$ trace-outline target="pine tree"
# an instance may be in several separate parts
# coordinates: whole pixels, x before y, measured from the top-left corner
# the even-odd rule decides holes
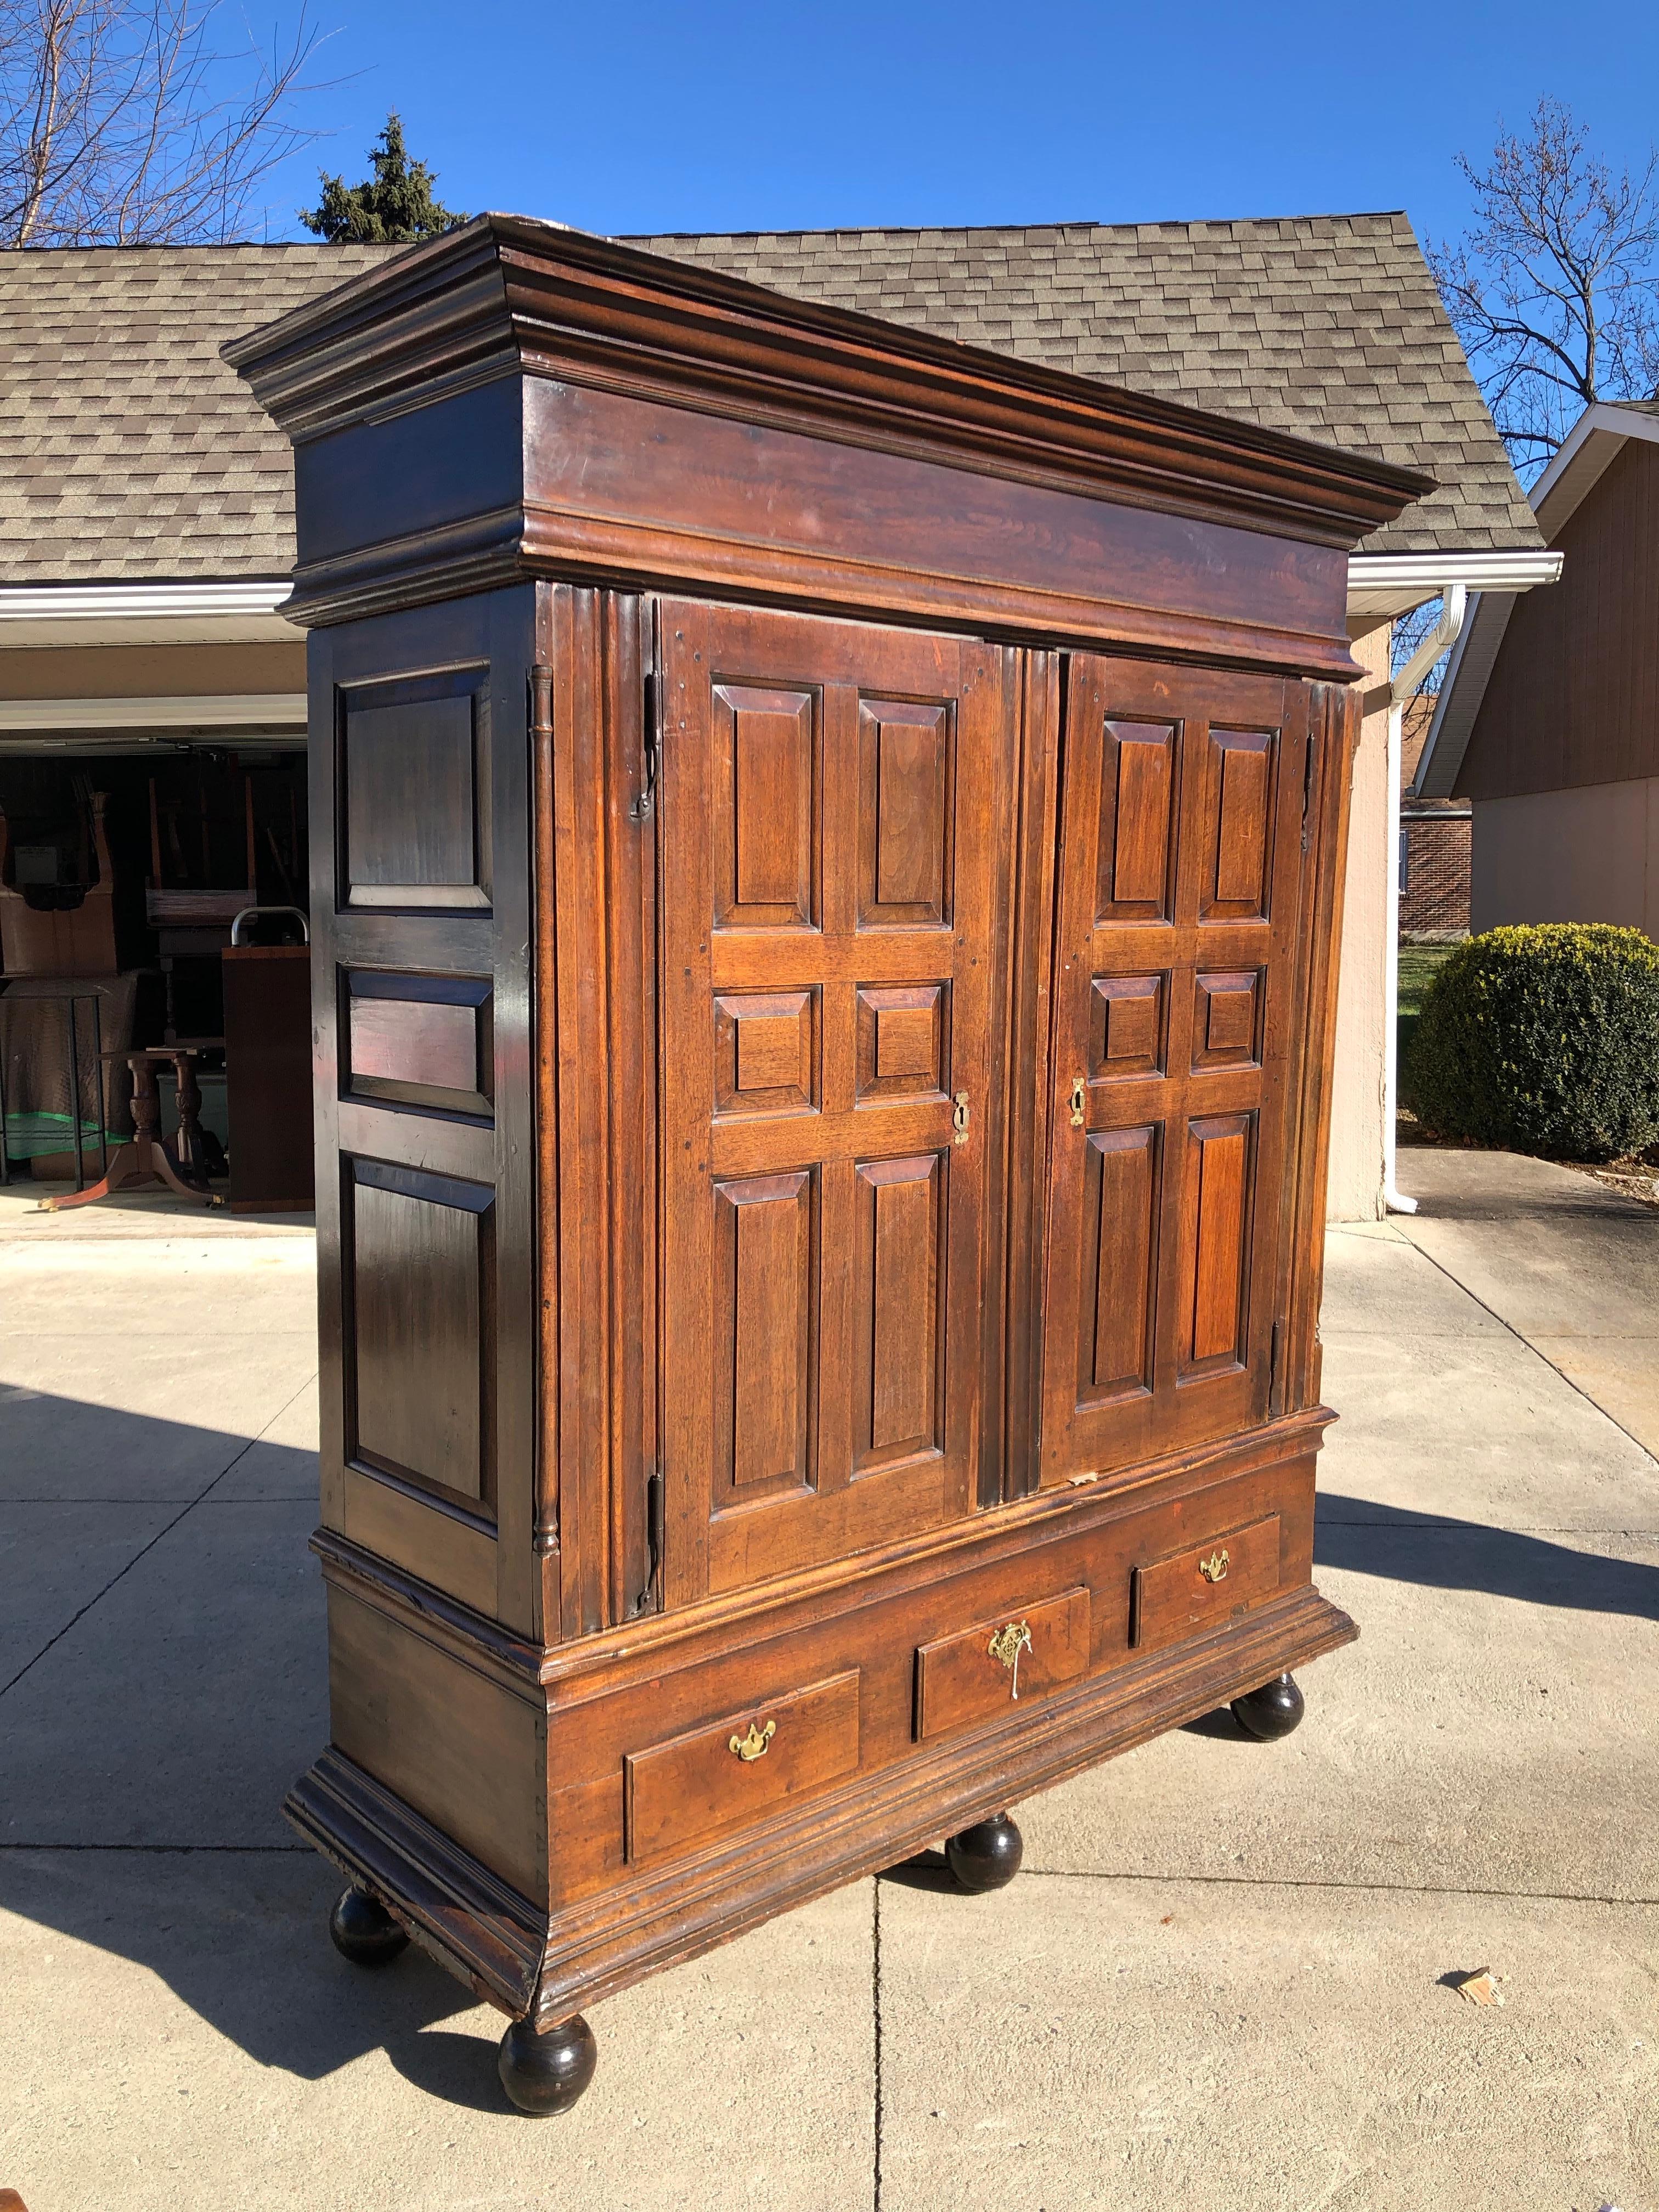
[[[434,178],[425,164],[408,159],[399,115],[392,112],[369,155],[374,177],[349,188],[340,176],[320,173],[321,199],[315,210],[300,210],[299,220],[309,230],[330,243],[411,243],[434,238],[467,222],[467,216],[444,209],[432,198]]]

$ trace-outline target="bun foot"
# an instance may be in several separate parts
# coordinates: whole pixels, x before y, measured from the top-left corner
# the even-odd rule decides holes
[[[971,1893],[988,1892],[1007,1885],[1019,1871],[1023,1855],[1023,1839],[1015,1821],[1005,1813],[975,1825],[945,1840],[945,1853],[951,1873],[962,1888]]]
[[[1241,1728],[1257,1741],[1268,1741],[1286,1736],[1297,1728],[1304,1715],[1304,1695],[1290,1674],[1285,1674],[1259,1688],[1231,1701],[1231,1711]]]
[[[374,1899],[354,1885],[343,1891],[330,1915],[330,1934],[337,1950],[355,1965],[374,1967],[388,1964],[403,1952],[410,1939],[402,1927]]]
[[[538,2033],[526,2022],[514,2022],[501,2038],[498,2060],[500,2078],[509,2099],[520,2111],[536,2117],[567,2112],[576,2104],[592,2078],[597,2061],[597,2043],[588,2023],[579,2014]]]

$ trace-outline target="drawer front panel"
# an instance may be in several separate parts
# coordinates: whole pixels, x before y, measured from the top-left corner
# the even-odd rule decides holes
[[[1131,1641],[1135,1650],[1151,1650],[1202,1632],[1276,1594],[1279,1587],[1280,1534],[1279,1516],[1273,1515],[1133,1571],[1132,1589]]]
[[[860,1672],[855,1668],[808,1687],[732,1713],[718,1723],[624,1758],[628,1859],[635,1865],[740,1826],[789,1800],[824,1789],[857,1768],[860,1753]]]
[[[1081,1586],[1038,1605],[981,1621],[970,1628],[920,1646],[917,1652],[915,1735],[921,1741],[999,1715],[1014,1705],[1033,1701],[1086,1672],[1090,1662],[1090,1592]]]

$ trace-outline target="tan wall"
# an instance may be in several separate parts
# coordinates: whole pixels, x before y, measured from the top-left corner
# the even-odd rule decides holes
[[[33,699],[152,697],[304,692],[306,686],[306,646],[302,639],[291,643],[23,647],[0,652],[0,697],[15,701]]]
[[[1383,1211],[1384,963],[1389,864],[1387,765],[1388,696],[1390,626],[1387,623],[1352,639],[1353,655],[1367,671],[1366,706],[1354,766],[1336,1027],[1336,1050],[1327,1218],[1335,1221],[1381,1219]]]
[[[1475,932],[1504,923],[1565,921],[1603,921],[1639,927],[1659,939],[1659,777],[1474,801],[1471,926]]]

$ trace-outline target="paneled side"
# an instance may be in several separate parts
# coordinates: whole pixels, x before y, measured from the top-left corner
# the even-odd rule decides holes
[[[809,1111],[816,1103],[819,994],[812,988],[781,992],[720,994],[714,1000],[715,1111],[720,1118],[738,1118]]]
[[[949,986],[939,981],[910,985],[861,987],[857,994],[856,1097],[862,1103],[939,1095],[948,1088],[946,1027]]]
[[[1082,1280],[1079,1310],[1082,1324],[1078,1371],[1079,1405],[1152,1387],[1156,1304],[1156,1229],[1159,1200],[1160,1129],[1149,1126],[1094,1133],[1088,1136],[1085,1165],[1084,1212],[1079,1244]]]
[[[1273,742],[1272,732],[1212,728],[1208,782],[1211,864],[1200,911],[1203,919],[1237,921],[1265,915]]]
[[[1167,977],[1161,974],[1094,977],[1091,987],[1090,1073],[1092,1079],[1125,1079],[1161,1073],[1164,1063]]]
[[[1183,1211],[1183,1242],[1191,1297],[1185,1364],[1196,1369],[1212,1362],[1232,1363],[1242,1358],[1245,1261],[1248,1245],[1254,1115],[1236,1113],[1190,1121]]]
[[[1158,921],[1170,915],[1177,771],[1177,726],[1174,725],[1109,720],[1105,726],[1101,765],[1098,861],[1097,918],[1103,921]]]
[[[714,686],[715,735],[722,750],[720,798],[714,812],[714,924],[719,928],[811,927],[816,919],[817,700],[811,692],[726,684]]]
[[[859,921],[861,927],[926,925],[949,920],[951,717],[946,703],[871,700],[860,701]]]
[[[1261,970],[1253,969],[1226,973],[1200,972],[1194,978],[1195,999],[1193,1030],[1194,1073],[1259,1065],[1261,1023],[1264,994]]]
[[[855,1411],[854,1471],[940,1448],[938,1419],[945,1162],[941,1155],[865,1162],[858,1167],[858,1279],[854,1312]]]
[[[358,1159],[347,1162],[347,1294],[352,1322],[351,1459],[439,1488],[488,1509],[491,1498],[485,1317],[491,1254],[493,1193],[481,1186],[414,1169]]]
[[[763,1491],[810,1482],[809,1448],[813,1318],[813,1174],[805,1170],[719,1182],[714,1187],[716,1284],[714,1343],[717,1502],[732,1503]]]
[[[483,908],[490,903],[489,839],[487,802],[489,715],[485,672],[475,669],[344,689],[339,695],[337,724],[337,901],[342,908]]]
[[[341,1080],[343,1095],[482,1115],[490,1113],[493,1087],[490,982],[484,978],[408,975],[356,969],[343,977]]]

